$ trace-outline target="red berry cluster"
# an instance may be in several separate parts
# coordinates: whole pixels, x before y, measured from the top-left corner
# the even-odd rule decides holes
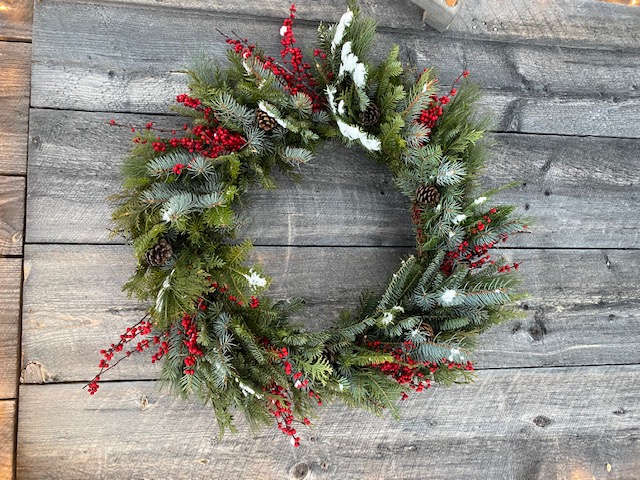
[[[88,385],[88,394],[93,395],[98,391],[99,387],[98,382],[100,381],[100,377],[98,374]]]
[[[184,344],[187,348],[189,354],[184,359],[184,366],[185,364],[184,374],[192,375],[196,372],[192,367],[196,364],[197,360],[196,357],[203,356],[203,351],[197,346],[197,323],[193,317],[185,314],[182,319],[181,324],[183,330],[178,332],[185,337],[183,341]]]
[[[100,350],[100,353],[104,358],[100,360],[99,368],[108,368],[111,366],[107,362],[112,360],[116,352],[120,352],[124,349],[124,345],[130,342],[138,336],[147,335],[152,331],[152,323],[144,320],[132,327],[127,327],[125,333],[120,335],[120,340],[118,344],[111,344],[109,349]],[[143,344],[148,341],[144,340],[137,343],[136,350],[141,351]],[[132,352],[127,350],[126,355],[130,356]]]
[[[512,268],[513,269],[517,271],[519,269],[520,263],[515,262],[511,265],[507,265],[509,264],[503,266],[498,269],[498,272],[502,273],[506,272],[510,272]]]
[[[159,139],[156,141],[151,143],[152,147],[154,150],[155,151],[161,152],[166,151],[166,144],[162,141]]]
[[[470,247],[469,241],[465,240],[456,248],[458,249],[447,252],[445,259],[441,268],[441,271],[447,275],[452,274],[454,263],[467,263],[471,269],[479,268],[488,263],[492,263],[489,251],[491,249],[495,246],[495,242],[491,242],[484,244],[480,244]]]
[[[412,341],[406,341],[399,347],[394,347],[376,340],[367,342],[367,346],[375,350],[389,353],[394,357],[394,361],[377,364],[373,364],[372,367],[378,369],[391,377],[401,385],[406,385],[412,390],[416,392],[421,392],[431,386],[432,379],[427,377],[426,369],[430,375],[435,374],[441,368],[465,370],[471,371],[474,370],[473,364],[469,361],[464,364],[448,360],[447,358],[442,358],[439,363],[434,361],[420,362],[411,357],[410,353],[415,347]],[[406,392],[402,392],[401,396],[401,400],[406,400],[408,396]]]
[[[132,327],[127,327],[126,332],[120,335],[120,341],[116,344],[111,344],[109,348],[100,350],[101,358],[98,366],[101,370],[87,386],[89,392],[92,396],[97,392],[99,387],[100,375],[104,372],[114,367],[122,360],[132,355],[135,351],[139,352],[143,352],[149,348],[152,344],[161,344],[161,338],[155,335],[152,340],[144,339],[137,342],[134,349],[125,351],[127,352],[114,363],[109,363],[115,357],[116,353],[122,352],[126,344],[130,343],[135,339],[151,333],[153,327],[151,322],[145,319],[143,319]]]
[[[419,118],[419,122],[425,126],[430,129],[434,127],[440,117],[443,115],[444,111],[443,106],[447,105],[451,101],[450,97],[446,95],[439,97],[434,93],[431,97],[431,102],[428,109],[422,110]]]
[[[295,18],[296,7],[292,4],[290,8],[290,16],[283,21],[282,35],[281,44],[284,48],[280,51],[284,64],[291,65],[291,71],[284,73],[283,77],[291,94],[295,94],[299,92],[304,93],[310,97],[314,106],[319,107],[320,99],[316,89],[317,83],[311,72],[311,65],[303,61],[303,57],[301,49],[293,46],[297,41],[293,32],[293,21]]]
[[[311,72],[311,65],[304,61],[301,49],[293,46],[297,41],[293,32],[293,25],[296,9],[295,5],[291,5],[289,18],[284,19],[281,31],[282,35],[281,44],[283,48],[280,52],[283,65],[279,64],[272,56],[262,57],[256,54],[254,44],[249,44],[247,39],[239,39],[227,38],[226,42],[233,47],[234,51],[245,59],[253,56],[262,62],[264,67],[269,70],[282,81],[284,88],[292,94],[305,93],[312,101],[314,110],[319,110],[321,106],[321,98],[317,91],[317,83]]]
[[[376,350],[390,353],[395,359],[391,362],[387,361],[379,364],[372,364],[373,367],[390,376],[397,382],[402,385],[406,385],[413,391],[420,392],[431,386],[431,381],[421,370],[426,364],[423,362],[418,362],[409,355],[414,346],[411,341],[404,342],[402,347],[398,347],[394,348],[389,345],[384,344],[376,340],[367,343],[367,346]],[[403,391],[402,401],[408,397]]]
[[[490,215],[497,213],[497,209],[496,208],[492,208],[489,212],[489,214],[483,216],[484,223],[481,219],[478,221],[475,226],[470,229],[471,233],[475,235],[476,234],[484,231],[488,224],[491,223],[491,219]]]
[[[283,386],[273,383],[267,388],[262,389],[272,397],[269,402],[268,407],[276,419],[278,428],[282,433],[291,437],[292,444],[297,448],[300,444],[300,437],[296,436],[297,430],[292,426],[295,419],[292,410],[292,403],[290,393]],[[309,419],[305,417],[301,421],[306,425],[311,425]]]
[[[164,355],[168,354],[169,350],[169,345],[167,341],[163,340],[159,337],[154,337],[154,343],[159,343],[158,349],[155,354],[153,354],[151,358],[151,362],[154,363],[160,360]]]
[[[445,259],[441,267],[441,271],[447,275],[451,275],[455,263],[459,263],[463,262],[473,269],[482,267],[486,264],[493,264],[495,263],[491,258],[489,251],[495,247],[496,242],[492,242],[477,244],[471,247],[469,240],[465,240],[454,250],[447,252]],[[490,216],[498,212],[496,208],[491,208],[487,214],[483,215],[482,220],[478,220],[469,230],[472,235],[476,235],[485,231],[492,220]],[[508,235],[501,235],[500,238],[504,242],[508,239]]]
[[[274,383],[268,388],[263,389],[270,394],[280,398],[272,399],[268,407],[277,419],[279,429],[284,433],[292,437],[292,442],[295,447],[299,447],[300,438],[295,436],[296,430],[290,426],[294,420],[291,408],[291,396],[290,392],[280,385]],[[274,351],[282,363],[286,375],[291,376],[294,382],[294,387],[299,390],[306,391],[309,397],[315,400],[320,407],[322,405],[322,401],[319,395],[309,387],[310,383],[308,379],[304,378],[304,374],[299,371],[294,373],[292,365],[289,359],[289,351],[285,346]],[[306,417],[301,420],[306,425],[310,425],[310,422]],[[268,340],[265,339],[264,343],[268,346]]]
[[[199,99],[188,96],[190,95],[184,94],[180,94],[176,96],[176,101],[183,104],[187,107],[195,109],[197,109],[201,106],[201,102]]]
[[[246,144],[246,140],[240,134],[232,132],[220,126],[210,128],[199,125],[195,125],[192,130],[191,135],[179,138],[173,137],[167,140],[163,140],[159,138],[152,145],[155,151],[163,151],[169,146],[175,148],[181,147],[185,149],[190,153],[196,152],[208,158],[216,158],[222,155],[238,151]]]
[[[431,102],[428,108],[422,111],[418,121],[429,129],[433,128],[439,119],[444,113],[444,109],[443,107],[450,103],[451,99],[457,94],[457,89],[452,87],[449,94],[438,97],[435,93],[431,95]],[[461,78],[466,78],[469,73],[466,69],[460,76],[458,76],[454,82],[454,86],[459,82]]]
[[[221,285],[216,282],[212,282],[211,287],[220,294],[224,294],[229,291],[229,287],[226,285]],[[226,298],[230,301],[241,307],[245,304],[241,299],[239,299],[234,295],[227,295]],[[259,300],[256,296],[251,296],[249,304],[248,304],[251,309],[255,309],[259,307]]]
[[[435,362],[431,362],[431,366],[429,367],[432,373],[435,373],[437,370],[445,368],[450,370],[455,369],[463,370],[468,371],[474,371],[474,365],[469,361],[463,364],[461,363],[450,361],[446,358],[442,358],[440,363]]]
[[[254,55],[254,51],[256,48],[256,44],[249,44],[247,39],[237,39],[227,38],[226,43],[233,46],[233,50],[244,58],[248,58]],[[261,57],[256,56],[257,59]]]
[[[251,296],[250,300],[249,307],[253,309],[257,309],[259,306],[259,300],[257,297],[253,296]]]

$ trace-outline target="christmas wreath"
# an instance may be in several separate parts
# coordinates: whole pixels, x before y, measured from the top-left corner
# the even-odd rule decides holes
[[[220,67],[202,55],[190,70],[189,94],[178,95],[175,110],[190,121],[181,132],[165,132],[151,124],[135,129],[134,146],[123,166],[124,182],[113,216],[116,234],[123,234],[132,244],[138,267],[123,290],[143,301],[151,302],[147,316],[122,334],[119,342],[101,351],[100,372],[87,386],[93,395],[104,372],[136,352],[152,351],[151,362],[163,361],[161,380],[182,396],[195,395],[213,407],[221,432],[233,428],[234,411],[242,411],[251,425],[275,423],[298,446],[297,423],[309,424],[317,405],[337,399],[351,406],[378,413],[389,411],[397,415],[397,401],[437,383],[447,385],[473,379],[471,352],[479,333],[516,315],[514,307],[517,263],[511,264],[493,254],[494,246],[526,228],[510,206],[486,206],[493,191],[479,193],[474,180],[487,157],[481,140],[487,125],[475,110],[479,92],[463,72],[446,94],[439,95],[432,69],[413,74],[398,61],[399,47],[392,48],[385,60],[374,65],[368,54],[375,37],[376,22],[360,15],[354,2],[336,25],[320,25],[312,62],[305,61],[293,34],[294,5],[281,27],[281,60],[270,57],[246,39],[227,37],[229,65]],[[294,174],[310,161],[319,143],[334,137],[366,150],[370,156],[388,166],[400,191],[406,196],[415,228],[416,252],[404,259],[381,295],[363,293],[358,310],[344,312],[329,330],[309,332],[288,320],[303,307],[303,300],[271,301],[265,293],[270,281],[259,265],[246,265],[252,243],[234,241],[238,223],[236,209],[248,187],[257,182],[271,189],[273,169]]]

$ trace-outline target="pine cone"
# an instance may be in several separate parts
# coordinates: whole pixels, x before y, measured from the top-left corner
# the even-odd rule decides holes
[[[277,122],[274,118],[270,116],[265,112],[261,110],[257,110],[256,116],[257,118],[259,128],[260,128],[266,132],[270,131],[277,126]]]
[[[359,118],[361,125],[367,127],[377,124],[380,118],[381,113],[379,107],[371,101],[364,111],[360,113]]]
[[[427,185],[422,184],[418,187],[416,191],[416,199],[419,203],[434,206],[438,204],[440,200],[440,194],[438,190],[435,186]]]
[[[423,331],[425,335],[429,338],[433,338],[434,336],[434,331],[432,326],[428,323],[424,321],[423,322],[420,326],[419,329]]]
[[[171,257],[173,252],[172,247],[164,237],[156,245],[146,252],[146,258],[149,265],[154,266],[161,266],[165,264]]]

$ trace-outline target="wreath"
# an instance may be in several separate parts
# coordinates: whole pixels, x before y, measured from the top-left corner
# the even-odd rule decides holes
[[[437,94],[438,83],[430,68],[418,73],[402,66],[397,45],[382,62],[373,63],[368,54],[375,38],[376,22],[360,15],[354,2],[336,25],[320,25],[312,62],[305,60],[293,33],[295,5],[281,27],[281,60],[272,58],[246,39],[227,37],[229,65],[220,67],[202,54],[189,71],[189,94],[177,95],[177,113],[191,120],[181,132],[161,130],[150,123],[135,130],[133,150],[123,163],[124,183],[113,215],[114,233],[124,235],[132,245],[138,268],[123,288],[130,295],[151,303],[146,317],[122,334],[119,342],[101,351],[100,372],[87,386],[94,395],[102,374],[136,352],[152,351],[151,362],[163,361],[160,379],[181,396],[196,396],[213,407],[221,433],[234,429],[234,411],[241,411],[251,425],[274,424],[298,446],[297,424],[309,425],[318,405],[338,399],[351,406],[377,413],[388,411],[397,416],[397,402],[436,383],[448,385],[473,379],[471,352],[479,333],[516,315],[514,307],[517,263],[510,264],[493,253],[498,243],[527,228],[508,205],[486,206],[494,190],[480,193],[474,181],[486,158],[482,138],[488,123],[476,113],[479,90],[463,72],[446,94]],[[256,182],[272,189],[274,169],[296,175],[312,159],[315,147],[333,137],[363,148],[370,156],[389,167],[399,191],[406,195],[415,230],[416,251],[403,260],[382,294],[363,293],[358,309],[344,312],[329,330],[309,332],[288,320],[303,308],[303,300],[274,301],[265,295],[270,282],[260,265],[247,265],[251,242],[236,242],[237,210],[247,189]]]

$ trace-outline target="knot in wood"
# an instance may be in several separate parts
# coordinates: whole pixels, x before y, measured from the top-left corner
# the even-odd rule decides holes
[[[537,426],[541,428],[545,428],[546,427],[552,423],[551,419],[548,418],[544,416],[538,416],[533,419],[533,423]]]
[[[307,477],[310,471],[308,464],[304,462],[300,462],[296,464],[291,468],[291,477],[296,480],[301,480]]]

